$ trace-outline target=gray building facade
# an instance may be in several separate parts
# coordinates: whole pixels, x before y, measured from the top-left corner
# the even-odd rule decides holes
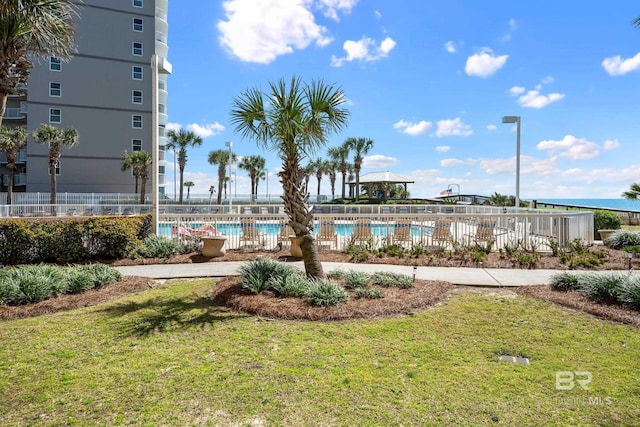
[[[72,127],[78,130],[78,146],[63,150],[57,180],[57,192],[109,192],[134,193],[134,179],[130,171],[121,171],[123,151],[152,151],[153,133],[158,132],[160,176],[158,181],[160,193],[164,192],[165,145],[164,128],[168,119],[166,108],[167,96],[167,74],[159,74],[157,91],[158,129],[153,129],[153,70],[151,66],[153,55],[157,55],[160,61],[166,61],[168,50],[167,40],[168,30],[167,16],[168,0],[85,0],[77,3],[76,52],[67,63],[54,58],[34,65],[28,82],[26,100],[17,97],[12,100],[12,109],[6,113],[19,115],[21,106],[26,112],[26,126],[30,132],[44,122],[62,128]],[[16,191],[49,192],[50,184],[48,165],[48,147],[29,138],[26,150],[26,161],[17,184]]]

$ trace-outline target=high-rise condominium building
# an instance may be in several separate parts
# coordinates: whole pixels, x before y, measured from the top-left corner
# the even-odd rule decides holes
[[[79,145],[63,151],[57,178],[57,192],[110,192],[133,193],[134,181],[131,171],[121,172],[123,151],[152,151],[153,133],[158,131],[159,159],[159,191],[164,193],[164,127],[167,122],[167,75],[170,71],[167,40],[168,28],[167,18],[168,0],[84,0],[77,3],[76,50],[68,62],[52,57],[47,61],[34,64],[28,83],[26,96],[9,98],[3,125],[25,125],[30,132],[45,123],[64,128],[74,127],[79,133]],[[16,173],[14,191],[49,192],[50,178],[48,168],[48,147],[29,138],[27,146],[20,155]],[[153,93],[154,70],[157,70],[157,99]],[[157,129],[153,127],[153,111],[157,111]],[[154,58],[159,62],[157,69],[151,65]]]

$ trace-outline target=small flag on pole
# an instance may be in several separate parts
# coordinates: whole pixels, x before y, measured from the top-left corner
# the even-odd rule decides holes
[[[441,190],[440,195],[447,195],[451,193],[452,191],[451,189],[447,189],[442,191]]]

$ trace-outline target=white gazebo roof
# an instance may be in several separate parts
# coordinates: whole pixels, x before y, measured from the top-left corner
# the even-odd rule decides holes
[[[405,177],[395,173],[387,171],[382,172],[373,172],[365,174],[360,176],[359,181],[360,184],[375,183],[414,183],[414,181],[410,178]],[[355,183],[355,179],[348,182],[350,183]]]

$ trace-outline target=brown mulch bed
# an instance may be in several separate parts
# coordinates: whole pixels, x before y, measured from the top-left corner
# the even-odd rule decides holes
[[[37,303],[14,306],[0,305],[0,320],[7,320],[31,317],[63,311],[71,310],[83,307],[91,306],[110,301],[117,298],[134,293],[146,290],[155,286],[153,280],[145,277],[129,276],[125,276],[121,281],[112,283],[100,289],[94,289],[83,293],[75,294],[65,294],[43,301]]]
[[[298,298],[281,298],[269,292],[254,294],[241,288],[239,277],[227,277],[218,282],[212,293],[214,303],[228,307],[234,310],[266,317],[295,320],[325,321],[334,320],[367,319],[404,314],[411,314],[433,305],[445,299],[455,287],[448,282],[416,280],[414,287],[408,289],[390,288],[378,288],[385,294],[383,299],[355,298],[351,294],[347,302],[331,307],[317,307],[309,305],[305,300]]]
[[[579,291],[558,291],[554,290],[549,286],[523,286],[511,289],[518,294],[529,296],[552,302],[563,306],[569,308],[585,312],[607,320],[628,324],[633,326],[640,327],[640,312],[625,307],[611,304],[606,304],[595,302]]]

